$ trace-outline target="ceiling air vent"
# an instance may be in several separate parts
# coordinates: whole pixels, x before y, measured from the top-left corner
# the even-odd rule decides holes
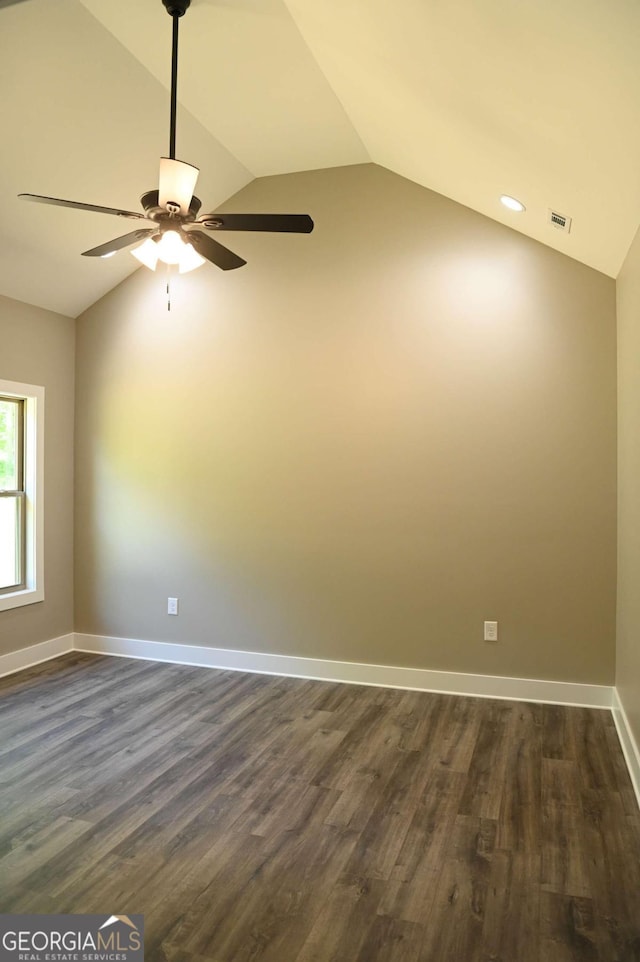
[[[548,222],[554,227],[567,233],[569,233],[571,228],[572,219],[569,217],[551,209],[548,210]]]

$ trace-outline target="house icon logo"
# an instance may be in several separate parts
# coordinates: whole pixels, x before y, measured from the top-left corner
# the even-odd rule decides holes
[[[123,915],[112,915],[100,926],[100,930],[107,928],[117,922],[121,922],[138,932],[138,927],[133,922],[129,916]]]
[[[95,940],[98,953],[115,954],[123,962],[139,962],[143,957],[143,916],[117,915],[111,914],[97,928]]]

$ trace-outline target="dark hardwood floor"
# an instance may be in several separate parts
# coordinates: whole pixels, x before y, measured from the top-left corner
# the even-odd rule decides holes
[[[640,816],[609,712],[322,683],[74,654],[0,680],[0,912],[145,913],[147,962],[574,962],[631,962],[640,959]]]

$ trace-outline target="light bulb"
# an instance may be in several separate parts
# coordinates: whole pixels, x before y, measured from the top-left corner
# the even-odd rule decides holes
[[[158,258],[167,264],[174,265],[179,263],[184,248],[184,244],[180,235],[176,230],[166,230],[162,235],[156,246],[157,246]]]

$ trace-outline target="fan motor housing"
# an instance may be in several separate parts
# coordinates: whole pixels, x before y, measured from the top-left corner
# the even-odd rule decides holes
[[[159,220],[170,217],[167,211],[164,207],[159,205],[159,190],[152,190],[143,194],[140,199],[140,203],[148,217],[154,220]],[[201,200],[193,194],[189,209],[189,213],[186,217],[176,217],[176,220],[182,220],[191,221],[195,219],[201,207]]]

